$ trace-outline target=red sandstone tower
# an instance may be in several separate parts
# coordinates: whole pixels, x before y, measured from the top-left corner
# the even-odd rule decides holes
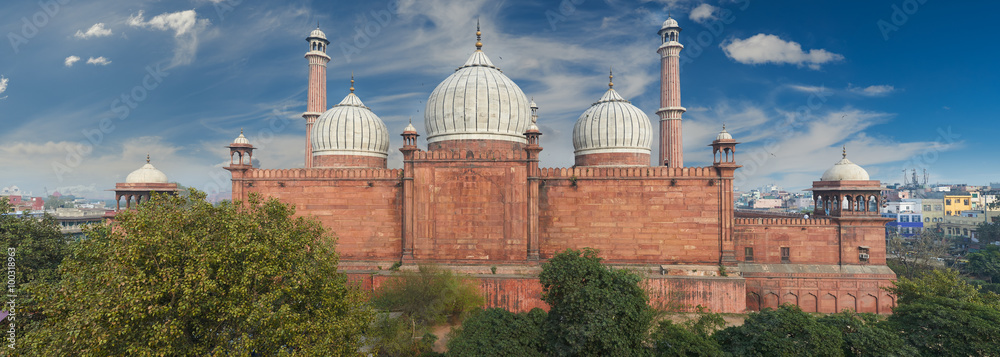
[[[677,41],[681,29],[675,20],[668,17],[658,33],[661,37],[662,44],[657,51],[661,56],[661,106],[657,113],[660,118],[660,165],[674,167],[683,167],[682,129],[681,125],[682,115],[687,109],[680,106],[679,53],[685,47]]]
[[[327,110],[326,101],[326,73],[327,65],[331,58],[326,53],[327,46],[329,43],[324,33],[317,27],[306,39],[310,44],[310,51],[305,54],[305,58],[309,61],[309,69],[307,109],[302,115],[306,122],[306,132],[305,167],[309,168],[313,167],[313,163],[312,146],[309,138],[311,138],[312,126],[320,115]]]

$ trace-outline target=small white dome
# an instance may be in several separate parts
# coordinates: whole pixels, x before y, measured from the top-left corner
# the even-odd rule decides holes
[[[866,170],[848,160],[845,156],[842,160],[838,161],[835,165],[826,171],[821,177],[821,181],[836,181],[859,180],[865,181],[870,180],[870,177]]]
[[[322,31],[317,27],[317,28],[310,33],[309,38],[318,38],[323,40],[327,40],[327,38],[324,32]]]
[[[250,142],[243,134],[241,129],[241,133],[235,140],[234,138],[233,144],[241,144],[250,145]]]
[[[716,140],[733,140],[733,138],[731,134],[727,132],[725,128],[723,128],[723,130],[717,135]]]
[[[126,183],[168,183],[166,175],[152,165],[147,161],[147,163],[138,169],[129,174],[126,178]]]
[[[531,110],[529,101],[521,89],[497,68],[482,51],[476,50],[465,64],[448,77],[435,88],[428,99],[425,111],[425,125],[428,143],[452,140],[499,140],[526,143],[524,133],[531,122]]]
[[[671,28],[678,28],[679,26],[678,22],[671,17],[668,17],[668,19],[664,21],[661,27],[662,29]]]
[[[412,123],[409,123],[404,129],[403,133],[412,132],[416,132],[416,130]]]
[[[573,143],[576,155],[616,152],[651,153],[652,127],[648,116],[641,110],[623,98],[613,89],[609,89],[602,97],[581,115],[574,126],[573,135]]]
[[[349,155],[372,156],[387,158],[389,146],[389,134],[384,122],[367,107],[361,101],[354,93],[349,93],[342,101],[321,115],[313,126],[310,139],[313,150],[313,155]]]

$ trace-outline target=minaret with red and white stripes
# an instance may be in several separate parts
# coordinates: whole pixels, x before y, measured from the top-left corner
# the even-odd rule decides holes
[[[660,160],[659,165],[671,167],[683,167],[682,124],[682,114],[687,110],[681,106],[680,95],[679,70],[679,53],[685,47],[677,41],[681,29],[675,20],[669,16],[658,33],[661,37],[662,44],[657,51],[661,56],[661,101],[660,108],[657,112],[660,118]]]

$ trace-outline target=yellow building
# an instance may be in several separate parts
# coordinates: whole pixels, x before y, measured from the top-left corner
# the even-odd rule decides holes
[[[945,195],[944,200],[945,216],[960,216],[962,211],[972,209],[971,201],[973,197],[970,195]]]

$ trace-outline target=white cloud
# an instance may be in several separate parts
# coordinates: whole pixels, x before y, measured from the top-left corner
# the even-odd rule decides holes
[[[74,37],[81,39],[86,39],[100,37],[110,36],[113,32],[109,29],[105,28],[104,23],[97,23],[92,26],[85,32],[79,30],[75,33]]]
[[[159,14],[146,22],[143,10],[129,17],[126,22],[130,26],[148,28],[157,30],[174,32],[174,36],[176,44],[171,66],[190,64],[195,58],[198,45],[198,36],[211,22],[206,19],[198,19],[197,14],[193,9],[179,12]]]
[[[9,79],[2,76],[0,76],[0,94],[4,93],[7,90]],[[0,97],[0,99],[5,99],[8,97],[6,96],[2,97]]]
[[[694,21],[698,23],[704,23],[709,20],[712,20],[716,18],[715,14],[718,10],[718,8],[707,3],[703,3],[693,9],[690,13],[689,18]]]
[[[112,63],[111,61],[106,58],[102,56],[98,57],[89,57],[86,63],[88,64],[105,66]],[[67,63],[69,60],[69,58],[67,58]]]
[[[894,87],[890,85],[872,85],[864,88],[858,87],[849,87],[849,91],[859,94],[872,97],[878,96],[882,96],[887,95],[895,91]]]
[[[804,51],[799,43],[792,41],[786,41],[776,36],[761,33],[743,40],[733,39],[719,45],[728,57],[740,63],[749,64],[763,64],[767,63],[805,65],[812,69],[819,69],[821,64],[842,60],[845,56],[820,49],[812,49],[807,52]]]
[[[788,87],[794,90],[807,93],[818,93],[830,91],[823,86],[819,86],[797,85],[789,85]]]
[[[64,63],[66,67],[71,67],[82,58],[79,57],[74,55],[70,55],[72,56],[68,56],[65,60]]]

